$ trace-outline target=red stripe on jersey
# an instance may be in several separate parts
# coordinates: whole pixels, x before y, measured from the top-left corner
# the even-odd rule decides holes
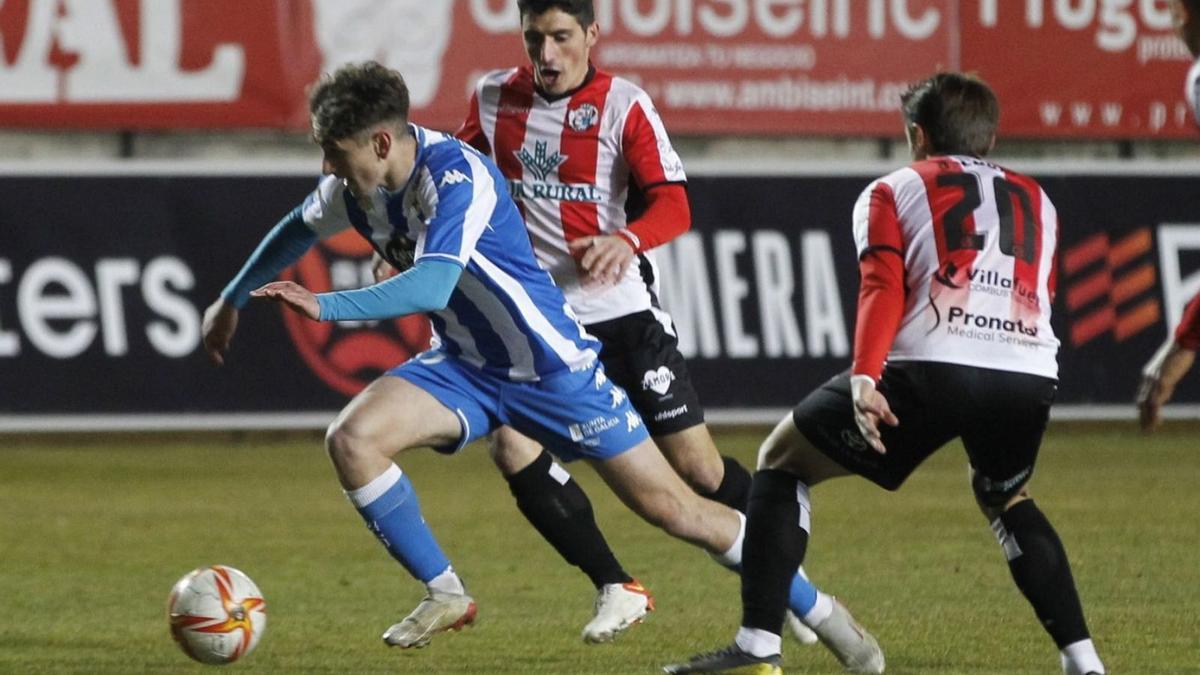
[[[867,231],[867,247],[860,261],[860,285],[855,328],[853,374],[865,374],[877,381],[881,375],[885,359],[895,339],[905,308],[905,298],[903,252],[903,239],[892,186],[880,181],[872,191],[869,201]]]
[[[1196,295],[1186,307],[1181,321],[1175,332],[1175,340],[1181,347],[1192,350],[1200,349],[1200,294]]]
[[[478,94],[476,91],[470,98],[468,114],[455,136],[485,154],[490,155],[491,151],[486,135],[483,131],[480,119]]]
[[[518,69],[512,78],[501,86],[496,115],[496,128],[494,134],[494,150],[492,157],[505,177],[511,180],[521,180],[523,176],[523,167],[517,156],[525,141],[529,113],[533,102],[533,83],[532,70],[527,66]]]
[[[961,164],[948,158],[937,158],[916,162],[910,166],[921,178],[924,184],[937,248],[939,267],[947,276],[957,280],[966,279],[982,243],[977,240],[974,217],[974,211],[980,204],[981,197],[976,175],[963,172]]]
[[[601,130],[603,113],[612,82],[612,76],[597,70],[592,81],[572,95],[568,103],[560,141],[560,151],[567,159],[557,168],[560,182],[571,185],[595,185],[597,177],[597,162],[599,151],[599,135]],[[563,200],[560,204],[561,219],[565,240],[569,242],[584,236],[592,236],[600,233],[598,207],[595,202]]]
[[[656,134],[640,103],[636,101],[628,112],[621,137],[623,154],[632,176],[638,186],[644,188],[668,181],[667,180]]]
[[[1014,255],[1012,302],[1014,319],[1034,319],[1044,310],[1039,306],[1038,293],[1038,279],[1043,249],[1042,194],[1040,187],[1029,177],[1014,173],[1006,173],[1002,179],[995,182],[997,206],[1001,221],[1002,252]],[[1007,235],[1012,236],[1011,251],[1003,251],[1003,242]],[[1003,221],[1011,217],[1011,223],[1006,225]],[[1004,233],[1005,228],[1009,229],[1010,235]]]

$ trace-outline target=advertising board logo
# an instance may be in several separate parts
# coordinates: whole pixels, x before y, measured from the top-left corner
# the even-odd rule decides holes
[[[314,322],[280,306],[281,314],[288,334],[306,365],[332,389],[349,396],[355,395],[380,374],[428,348],[431,335],[430,322],[423,316],[417,315],[377,322]],[[291,269],[281,275],[281,279],[293,281],[315,292],[324,292],[372,284],[370,268],[371,246],[354,231],[348,230],[315,246]]]
[[[1152,258],[1153,238],[1150,227],[1143,227],[1117,236],[1103,231],[1063,250],[1061,261],[1065,291],[1065,305],[1070,316],[1070,341],[1073,346],[1081,346],[1105,335],[1111,335],[1117,342],[1122,342],[1154,325],[1161,319],[1162,309],[1160,301],[1153,293],[1158,278]]]

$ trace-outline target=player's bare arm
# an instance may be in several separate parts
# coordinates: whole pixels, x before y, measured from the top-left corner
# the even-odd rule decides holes
[[[1195,362],[1195,351],[1183,347],[1174,339],[1168,338],[1143,369],[1137,396],[1140,423],[1143,431],[1152,433],[1161,423],[1161,409],[1171,398],[1178,383]]]
[[[236,330],[238,319],[238,309],[223,298],[218,298],[205,310],[202,323],[202,338],[205,351],[212,363],[219,366],[224,364],[224,359]]]

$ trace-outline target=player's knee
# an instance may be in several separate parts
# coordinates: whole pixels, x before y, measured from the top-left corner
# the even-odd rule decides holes
[[[540,456],[543,448],[535,441],[506,428],[502,428],[491,435],[489,439],[489,455],[504,476],[514,475],[528,466]]]
[[[325,440],[326,451],[335,464],[342,466],[353,464],[358,459],[375,451],[368,437],[361,432],[352,421],[338,418],[327,428]]]
[[[689,486],[701,494],[711,494],[720,488],[724,474],[724,467],[719,455],[715,454],[711,457],[702,457],[688,456],[684,458],[675,465],[676,470]]]
[[[990,480],[972,468],[970,474],[971,487],[977,504],[981,512],[989,522],[993,521],[1014,505],[1030,497],[1026,486],[1026,482],[1029,476],[1029,471],[1025,470],[1009,481],[999,482]]]

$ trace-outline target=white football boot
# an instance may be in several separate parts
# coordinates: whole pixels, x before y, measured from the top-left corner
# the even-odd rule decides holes
[[[604,585],[598,592],[594,605],[594,615],[591,621],[583,628],[582,635],[584,641],[593,644],[609,642],[632,625],[639,623],[647,613],[654,610],[654,601],[651,593],[638,582],[634,580],[627,583],[613,583]]]
[[[392,626],[383,634],[382,639],[390,646],[405,648],[420,648],[428,644],[434,634],[445,631],[458,630],[473,622],[477,612],[476,604],[470,596],[465,594],[446,593],[431,590],[412,612],[399,623]]]
[[[788,632],[799,642],[804,645],[812,645],[817,643],[819,639],[816,633],[806,625],[789,609],[785,616],[785,626]]]
[[[885,666],[884,654],[876,639],[858,624],[841,602],[833,597],[833,608],[831,614],[818,624],[812,627],[818,638],[838,659],[848,672],[878,674],[883,673]]]

